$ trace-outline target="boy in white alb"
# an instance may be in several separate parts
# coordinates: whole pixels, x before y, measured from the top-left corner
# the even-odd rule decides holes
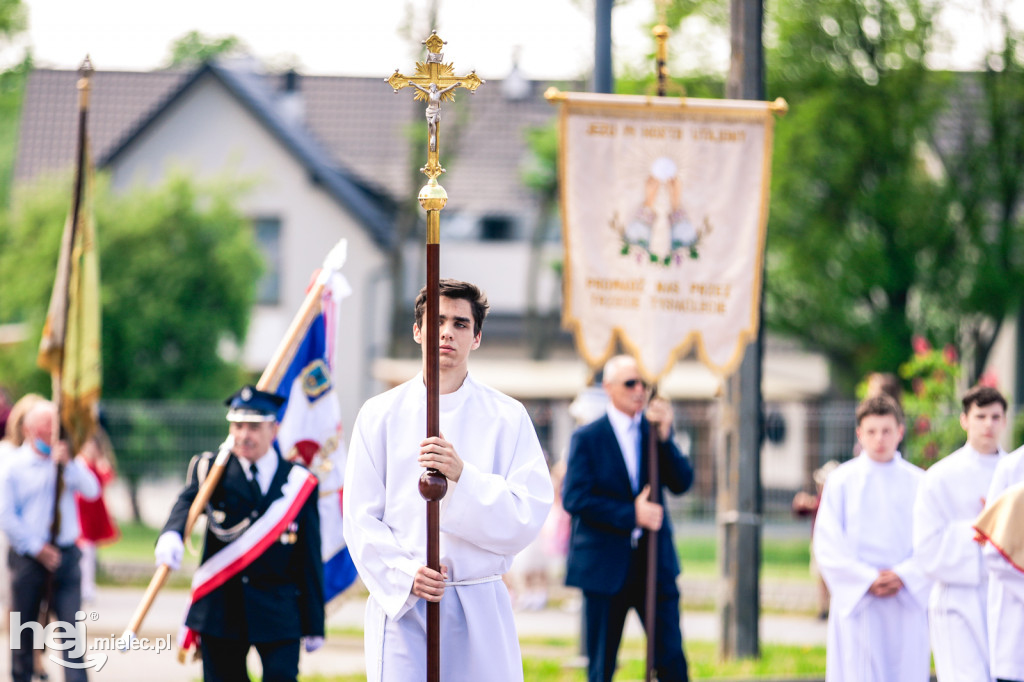
[[[987,607],[988,611],[989,660],[991,675],[1000,682],[1024,682],[1024,578],[1024,503],[1024,446],[1001,458],[996,467],[986,498],[986,506],[974,524],[979,540],[986,543],[982,551],[989,580]]]
[[[554,495],[548,468],[531,420],[522,404],[474,380],[468,372],[468,354],[479,346],[487,302],[474,284],[442,279],[439,299],[440,437],[424,438],[426,423],[426,391],[423,374],[367,401],[360,411],[353,430],[345,477],[344,535],[356,567],[370,594],[367,602],[364,639],[368,681],[399,682],[426,679],[426,601],[440,602],[441,639],[440,666],[444,682],[522,682],[522,662],[509,594],[500,577],[509,570],[514,556],[533,541],[546,519]],[[422,467],[437,469],[449,479],[448,490],[440,505],[440,572],[426,568],[425,504],[417,489]],[[417,300],[414,336],[427,355],[423,326],[426,295],[422,290]]]
[[[902,411],[888,395],[866,399],[857,409],[857,436],[863,450],[860,455],[836,468],[826,480],[816,520],[812,545],[820,571],[831,593],[826,659],[826,682],[927,682],[930,673],[926,605],[930,583],[914,561],[911,530],[912,508],[923,471],[904,460],[896,449],[904,434]]]
[[[963,394],[960,422],[967,435],[967,444],[928,468],[919,490],[914,509],[914,551],[922,570],[934,582],[929,601],[929,629],[938,682],[989,682],[993,679],[989,673],[989,644],[986,624],[988,580],[980,546],[974,539],[973,523],[982,510],[998,462],[1005,453],[999,444],[1006,426],[1006,400],[995,388],[975,387]]]

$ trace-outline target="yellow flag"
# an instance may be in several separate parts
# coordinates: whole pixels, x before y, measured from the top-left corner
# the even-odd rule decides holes
[[[55,400],[59,396],[62,423],[76,453],[96,429],[101,385],[99,264],[92,208],[91,173],[86,162],[77,229],[74,229],[74,215],[69,216],[65,225],[53,291],[39,349],[38,365],[52,374]]]

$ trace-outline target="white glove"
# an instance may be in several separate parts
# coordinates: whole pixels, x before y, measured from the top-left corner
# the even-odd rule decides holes
[[[154,553],[157,566],[166,565],[173,570],[179,570],[184,552],[184,547],[181,535],[175,531],[166,531],[159,536],[156,544]]]
[[[308,654],[314,652],[323,646],[325,639],[321,636],[308,636],[303,638],[303,642],[305,650]]]

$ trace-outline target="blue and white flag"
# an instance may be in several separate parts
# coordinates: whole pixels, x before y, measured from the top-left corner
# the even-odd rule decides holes
[[[321,300],[320,313],[314,317],[279,384],[276,393],[286,399],[278,415],[280,424],[277,441],[284,458],[301,463],[315,473],[319,480],[319,509],[324,570],[325,601],[329,601],[353,583],[357,573],[345,543],[342,530],[342,499],[346,456],[340,410],[333,377],[333,359],[339,304],[351,291],[346,279],[336,271],[327,268],[318,275],[325,283]]]

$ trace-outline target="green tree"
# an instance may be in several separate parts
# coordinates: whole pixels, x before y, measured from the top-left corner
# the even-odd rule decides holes
[[[12,68],[6,71],[0,72],[0,210],[8,205],[11,177],[13,170],[21,105],[26,77],[31,68],[31,57],[27,55]],[[25,9],[20,0],[0,0],[0,49],[9,48],[13,39],[25,30]],[[0,241],[0,249],[4,243]]]
[[[536,221],[531,231],[530,244],[529,271],[526,278],[527,294],[526,326],[530,358],[537,361],[546,357],[549,346],[558,330],[559,312],[555,306],[542,306],[539,297],[538,285],[544,257],[543,247],[549,240],[554,227],[559,188],[557,164],[558,144],[558,130],[554,122],[548,125],[528,128],[525,132],[529,153],[520,173],[524,185],[534,192],[539,202]],[[561,262],[550,266],[561,269]]]
[[[100,253],[103,339],[104,399],[149,399],[218,398],[231,390],[241,377],[238,364],[221,356],[222,344],[240,346],[244,339],[262,263],[247,220],[233,207],[236,191],[225,188],[199,188],[181,175],[154,189],[138,189],[121,197],[112,195],[100,177],[96,183],[95,212]],[[0,225],[6,246],[0,256],[0,322],[23,323],[27,331],[24,343],[0,349],[0,373],[19,391],[37,390],[48,394],[48,378],[35,365],[36,349],[52,285],[59,242],[69,204],[67,190],[51,183],[24,192]]]
[[[12,38],[24,30],[26,26],[26,16],[25,9],[20,0],[0,0],[0,43],[8,42]]]
[[[217,37],[206,35],[197,31],[191,31],[172,42],[166,62],[167,68],[190,67],[203,63],[215,57],[244,53],[247,49],[245,43],[234,35]]]
[[[992,18],[1006,38],[987,55],[981,73],[960,74],[950,94],[949,106],[944,118],[950,122],[931,144],[941,164],[949,205],[948,219],[953,229],[943,234],[942,257],[935,261],[928,290],[941,296],[940,304],[953,311],[959,320],[967,384],[972,385],[982,374],[990,352],[1007,316],[1020,310],[1024,299],[1024,221],[1020,209],[1024,200],[1024,31],[1014,27],[1004,12]]]
[[[944,76],[927,70],[925,60],[932,34],[933,4],[907,0],[778,0],[768,72],[769,99],[781,95],[789,101],[792,113],[777,122],[767,263],[766,322],[770,328],[805,340],[831,357],[840,380],[848,386],[869,371],[897,371],[915,331],[945,343],[955,339],[957,319],[926,291],[927,267],[944,256],[938,248],[950,229],[942,188],[926,167],[924,149],[943,99]]]
[[[188,434],[136,401],[222,398],[236,388],[244,374],[234,358],[224,358],[223,349],[241,346],[246,333],[262,262],[247,220],[234,207],[239,188],[197,186],[183,176],[175,176],[154,189],[138,189],[120,196],[112,195],[102,178],[97,178],[94,199],[101,270],[103,401],[136,400],[117,411],[118,427],[112,436],[135,514],[138,520],[138,480],[161,458],[189,450]],[[0,376],[17,393],[33,391],[49,395],[49,377],[35,366],[35,357],[52,285],[59,243],[70,200],[65,183],[42,183],[19,194],[12,210],[0,216],[0,235],[5,246],[0,255],[0,322],[19,322],[26,331],[23,343],[0,348]]]

